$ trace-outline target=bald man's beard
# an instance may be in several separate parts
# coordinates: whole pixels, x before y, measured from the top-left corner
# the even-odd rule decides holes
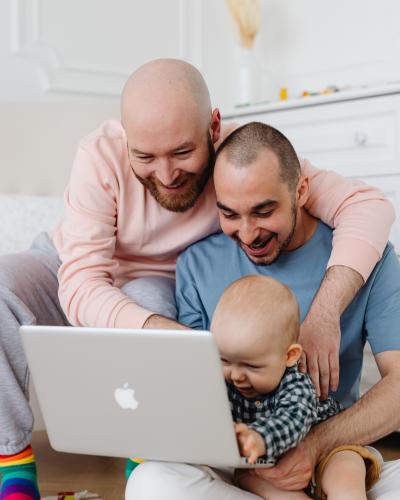
[[[134,170],[134,173],[138,180],[148,189],[150,193],[163,208],[173,212],[184,212],[192,208],[203,191],[213,172],[215,161],[215,150],[209,133],[207,138],[208,154],[208,159],[206,164],[203,168],[200,173],[196,174],[190,173],[185,173],[173,182],[176,186],[185,182],[185,191],[175,194],[167,194],[160,189],[163,185],[153,174],[147,178],[140,177]]]

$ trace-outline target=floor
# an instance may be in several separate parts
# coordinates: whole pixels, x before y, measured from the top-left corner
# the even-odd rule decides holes
[[[125,480],[125,460],[113,458],[72,454],[56,452],[51,448],[45,431],[34,432],[32,443],[38,466],[39,484],[42,497],[51,496],[56,496],[59,491],[79,491],[86,490],[97,493],[104,500],[120,500],[124,498]]]
[[[49,444],[46,432],[34,432],[33,446],[37,459],[41,493],[43,497],[54,495],[61,491],[78,491],[87,490],[98,493],[103,500],[120,500],[124,498],[125,478],[124,474],[125,460],[120,459],[61,453],[53,451]],[[395,433],[379,441],[375,445],[381,452],[386,460],[400,459],[400,433]]]

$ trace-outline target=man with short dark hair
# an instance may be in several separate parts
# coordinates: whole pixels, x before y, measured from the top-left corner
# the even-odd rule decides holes
[[[302,173],[295,153],[289,141],[278,131],[264,124],[252,123],[235,130],[222,144],[217,154],[214,179],[221,226],[224,233],[211,236],[187,249],[177,260],[176,291],[179,321],[191,328],[209,329],[213,312],[225,288],[240,277],[253,274],[270,276],[286,284],[294,293],[299,303],[302,322],[306,316],[324,276],[332,247],[332,230],[304,209],[310,187],[308,178]],[[257,470],[257,474],[282,490],[300,490],[307,486],[316,464],[334,448],[348,443],[367,444],[400,428],[400,266],[390,242],[372,274],[341,316],[340,369],[341,376],[338,390],[334,396],[348,408],[338,415],[315,427],[300,445],[283,456],[274,468]],[[209,468],[175,464],[149,463],[140,466],[130,480],[127,489],[127,499],[205,499],[209,500],[258,498],[233,486],[231,477]],[[368,499],[396,499],[400,491],[400,460],[384,464],[381,479],[368,493]],[[359,383],[365,340],[370,343],[383,379],[359,400]]]
[[[287,210],[286,217],[287,221],[286,226],[280,224],[281,231],[277,233],[270,231],[258,233],[255,239],[254,232],[250,226],[241,230],[240,235],[238,231],[232,232],[231,226],[236,228],[235,220],[237,219],[229,207],[223,205],[221,201],[217,200],[217,206],[222,214],[221,224],[225,233],[233,237],[253,262],[259,265],[268,265],[275,261],[282,250],[287,250],[293,247],[293,239],[297,221],[297,209],[298,203],[295,197],[301,173],[301,168],[299,160],[291,144],[281,132],[263,123],[254,122],[240,128],[227,137],[218,150],[217,157],[222,157],[227,162],[242,170],[242,175],[246,176],[248,166],[268,162],[276,165],[282,185],[286,186],[289,196],[284,205]],[[269,218],[277,209],[282,211],[284,207],[277,207],[277,202],[273,199],[267,199],[255,207],[265,218]],[[302,206],[308,195],[308,189],[303,194]]]

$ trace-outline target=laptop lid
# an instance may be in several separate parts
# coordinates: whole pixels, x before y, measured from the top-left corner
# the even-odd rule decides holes
[[[217,348],[211,334],[205,331],[169,330],[137,330],[42,326],[22,326],[20,330],[29,365],[52,447],[60,451],[122,457],[131,457],[222,466],[243,466],[243,460],[240,456],[234,431],[227,393]]]

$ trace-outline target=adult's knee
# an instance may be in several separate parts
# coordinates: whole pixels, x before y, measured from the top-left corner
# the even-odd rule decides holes
[[[18,294],[18,289],[23,286],[23,276],[19,276],[20,264],[20,260],[18,256],[12,255],[5,255],[0,257],[0,297],[3,298],[7,290],[13,293]]]
[[[120,290],[134,300],[137,304],[158,314],[174,319],[176,319],[177,314],[175,296],[175,283],[173,279],[161,276],[145,276],[147,277],[137,278],[125,284]]]
[[[161,498],[167,500],[177,500],[174,493],[171,495],[171,489],[174,489],[170,479],[166,478],[165,465],[157,462],[144,462],[135,468],[133,472],[130,476],[126,486],[125,496],[125,500],[160,500]],[[174,483],[173,478],[172,483]]]
[[[380,479],[368,492],[367,496],[368,500],[398,500],[400,488],[400,460],[396,460],[394,461],[384,462],[382,467]]]
[[[57,265],[53,256],[49,253],[41,253],[36,249],[30,249],[24,252],[15,254],[0,256],[0,298],[4,301],[11,300],[14,302],[19,300],[24,304],[37,303],[37,295],[47,295],[45,294],[57,295],[58,287],[58,283],[56,271]],[[55,269],[50,269],[52,265]]]
[[[189,486],[199,484],[202,479],[206,479],[203,471],[192,466],[184,464],[156,462],[144,462],[135,468],[128,481],[125,494],[125,500],[186,500],[190,498],[194,500],[197,498],[196,492]]]
[[[8,291],[14,294],[18,297],[25,292],[29,293],[40,286],[43,277],[47,277],[48,273],[42,262],[28,252],[13,254],[0,256],[0,293],[4,293]]]

